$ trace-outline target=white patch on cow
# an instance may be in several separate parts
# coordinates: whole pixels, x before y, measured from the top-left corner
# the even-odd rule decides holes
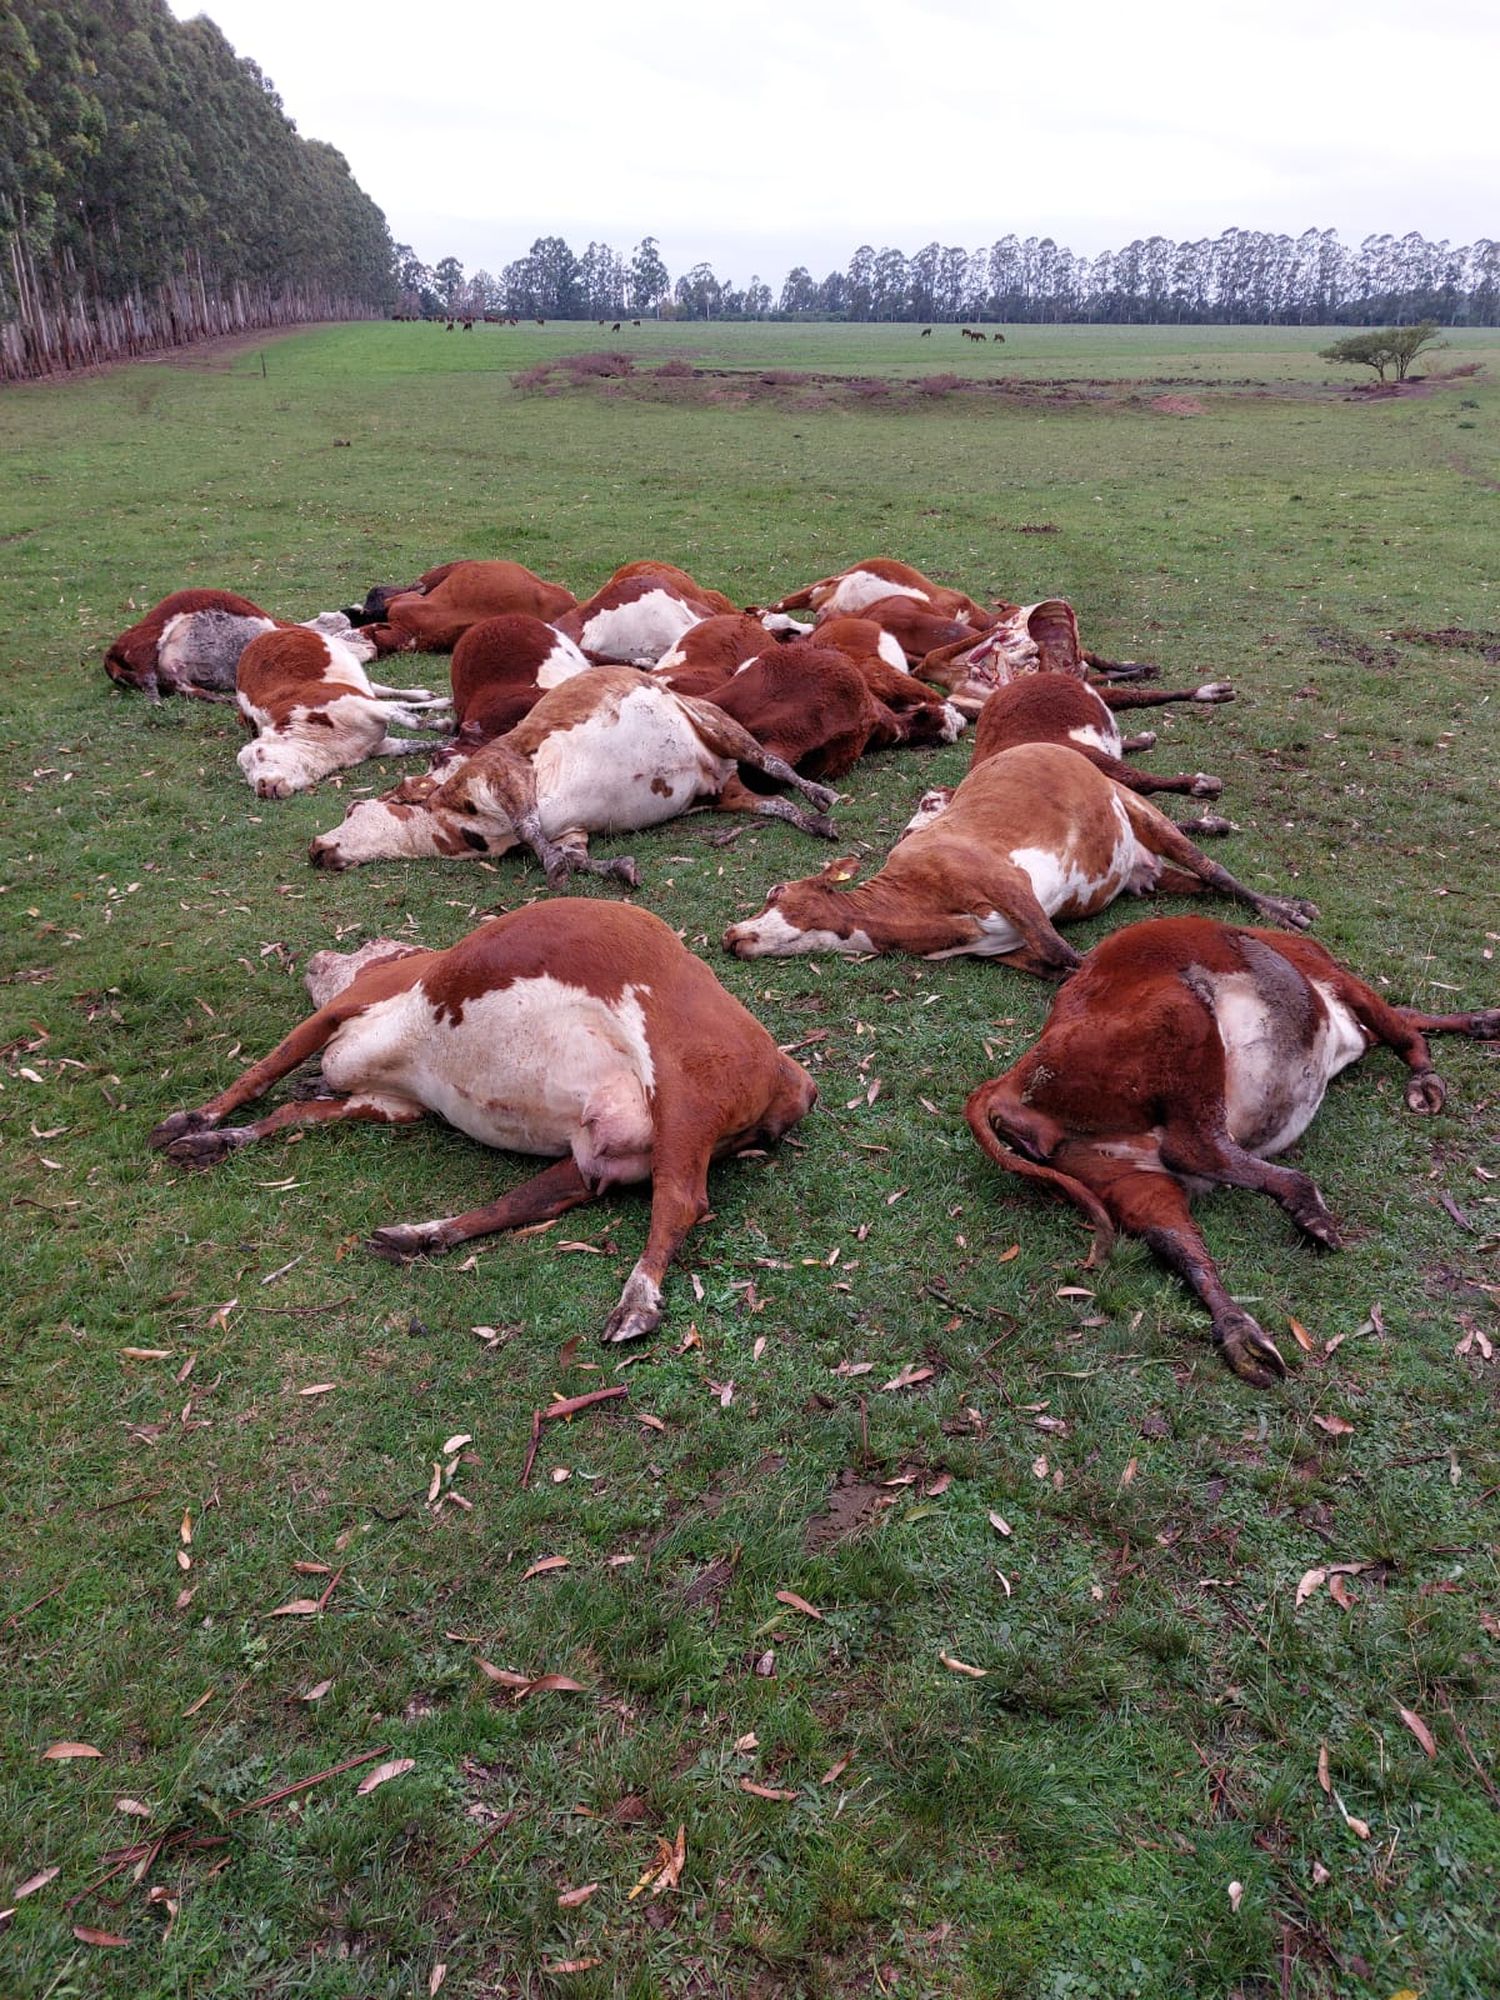
[[[1117,729],[1111,732],[1091,725],[1083,725],[1067,730],[1068,741],[1092,748],[1113,757],[1121,756],[1121,740]]]
[[[546,973],[461,1000],[457,1017],[442,1011],[420,983],[366,1010],[340,1028],[322,1054],[323,1077],[335,1091],[386,1093],[422,1104],[481,1144],[551,1158],[573,1154],[586,1178],[599,1187],[650,1177],[653,1139],[650,1099],[656,1076],[641,1000],[651,989],[631,984],[609,999]]]
[[[557,632],[550,651],[538,667],[536,675],[536,685],[545,690],[590,669],[591,663],[575,643],[561,632]]]
[[[726,932],[726,942],[738,957],[802,955],[823,952],[847,955],[871,954],[875,948],[864,931],[857,930],[844,938],[831,930],[797,930],[774,904],[754,918],[733,926]]]
[[[1123,836],[1117,835],[1116,846],[1102,876],[1092,876],[1051,849],[1021,847],[1011,851],[1009,859],[1027,875],[1038,902],[1049,917],[1060,914],[1065,918],[1085,917],[1106,906],[1127,884],[1135,858],[1136,843],[1127,823]]]
[[[297,706],[279,723],[242,696],[239,704],[242,714],[261,732],[239,752],[236,760],[243,775],[260,796],[279,797],[307,789],[331,772],[358,763],[371,754],[387,736],[388,712],[372,696],[351,692]],[[306,721],[313,708],[328,717],[328,725]]]
[[[955,706],[950,702],[945,702],[942,707],[942,721],[939,739],[947,744],[956,741],[968,725],[968,718]]]
[[[767,632],[776,635],[789,634],[803,637],[814,630],[814,623],[799,621],[785,613],[766,611],[759,614],[759,621]]]
[[[542,832],[555,841],[568,832],[630,831],[655,825],[684,811],[695,798],[720,791],[735,767],[731,760],[714,755],[701,740],[688,711],[670,690],[644,679],[615,705],[571,728],[554,731],[546,737],[532,757]]]
[[[869,571],[854,570],[839,578],[833,588],[816,607],[821,619],[835,615],[855,615],[866,606],[884,597],[901,596],[923,604],[931,603],[927,593],[918,587],[894,583]]]
[[[877,651],[880,658],[893,668],[904,673],[909,673],[910,669],[904,650],[894,636],[889,632],[882,630],[877,645]]]
[[[1329,1079],[1364,1054],[1369,1042],[1355,1017],[1330,988],[1311,981],[1324,1007],[1309,1041],[1299,1046],[1295,1029],[1275,997],[1263,994],[1251,972],[1212,975],[1213,1008],[1226,1062],[1226,1118],[1230,1134],[1237,1144],[1261,1157],[1273,1157],[1294,1143],[1307,1128],[1321,1105]]]
[[[681,598],[663,588],[646,592],[627,604],[594,613],[582,626],[579,640],[584,651],[600,660],[629,664],[655,664],[683,635],[702,620]]]

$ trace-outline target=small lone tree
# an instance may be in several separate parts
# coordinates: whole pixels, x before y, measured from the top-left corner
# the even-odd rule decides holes
[[[1319,351],[1320,358],[1343,364],[1370,366],[1381,381],[1387,380],[1387,369],[1394,368],[1397,382],[1405,380],[1412,362],[1421,351],[1438,341],[1439,328],[1434,321],[1425,320],[1411,326],[1379,329],[1345,338]]]

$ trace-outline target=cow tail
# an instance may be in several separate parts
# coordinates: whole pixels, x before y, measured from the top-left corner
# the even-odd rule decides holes
[[[1109,1258],[1116,1236],[1115,1225],[1102,1203],[1080,1180],[1026,1157],[1002,1141],[1005,1131],[1001,1099],[1007,1079],[999,1078],[979,1086],[968,1098],[964,1113],[977,1144],[997,1168],[1045,1184],[1071,1202],[1087,1218],[1093,1230],[1093,1241],[1084,1268],[1095,1269]]]

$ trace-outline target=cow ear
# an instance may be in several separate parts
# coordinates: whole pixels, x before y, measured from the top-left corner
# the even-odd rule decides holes
[[[859,873],[861,864],[858,857],[848,856],[829,862],[821,872],[821,879],[826,883],[832,885],[844,885],[853,881]]]

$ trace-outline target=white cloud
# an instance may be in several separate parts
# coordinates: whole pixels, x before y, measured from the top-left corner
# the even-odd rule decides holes
[[[1328,0],[1312,18],[1302,0],[1138,0],[1133,7],[1088,0],[1009,6],[990,0],[806,0],[798,7],[660,0],[529,9],[435,0],[416,10],[389,0],[213,0],[205,11],[270,74],[302,131],[337,144],[400,238],[432,260],[449,252],[496,270],[544,233],[629,247],[653,233],[675,272],[703,256],[741,283],[756,269],[775,284],[795,261],[822,272],[866,241],[914,250],[931,239],[974,246],[1006,233],[1046,235],[1086,253],[1152,233],[1188,238],[1229,228],[1337,227],[1349,241],[1376,230],[1467,240],[1499,230],[1500,122],[1492,113],[1500,18],[1487,3]]]

